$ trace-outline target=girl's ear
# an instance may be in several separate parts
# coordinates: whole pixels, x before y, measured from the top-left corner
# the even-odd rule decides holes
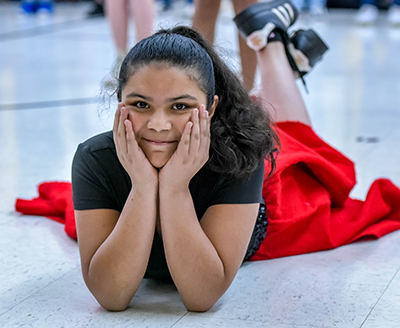
[[[212,105],[208,111],[209,112],[209,116],[210,118],[214,115],[216,107],[217,107],[219,100],[218,96],[216,94],[214,97],[214,101]]]

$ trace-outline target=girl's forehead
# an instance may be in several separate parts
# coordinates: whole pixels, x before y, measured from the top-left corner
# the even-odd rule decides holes
[[[166,65],[157,63],[144,66],[137,69],[131,75],[123,91],[127,91],[130,89],[145,89],[152,92],[159,91],[167,92],[175,89],[190,90],[195,93],[199,92],[203,93],[196,78],[193,74],[193,70],[189,69]]]

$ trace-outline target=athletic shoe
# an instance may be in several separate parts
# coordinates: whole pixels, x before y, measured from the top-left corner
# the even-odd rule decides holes
[[[372,24],[377,20],[379,12],[376,6],[366,4],[361,6],[356,15],[355,19],[358,24],[364,25],[368,25]]]
[[[289,52],[292,58],[296,65],[292,65],[292,61],[289,60],[293,70],[299,74],[299,77],[302,77],[312,70],[316,63],[320,61],[325,53],[329,48],[314,30],[310,29],[308,30],[304,30],[300,29],[293,34],[290,39],[290,42],[288,46]]]
[[[32,1],[33,2],[23,2],[20,7],[21,12],[25,13],[32,14],[36,13],[38,9],[38,4],[36,2]]]
[[[39,3],[37,12],[43,14],[49,14],[53,13],[53,3],[50,1],[40,1]]]
[[[394,26],[400,26],[400,5],[392,5],[388,11],[388,16],[387,18],[389,23]]]
[[[104,8],[103,5],[93,2],[92,9],[88,12],[86,14],[87,17],[89,18],[105,16]]]
[[[273,1],[257,3],[245,9],[234,18],[234,21],[239,31],[246,40],[249,47],[257,51],[263,49],[267,44],[269,36],[273,30],[279,30],[280,32],[287,33],[287,29],[295,22],[298,16],[298,11],[290,0],[271,0]]]

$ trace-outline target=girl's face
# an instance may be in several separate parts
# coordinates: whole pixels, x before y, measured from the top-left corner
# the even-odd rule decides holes
[[[121,101],[128,110],[128,118],[132,123],[137,142],[152,165],[157,168],[161,168],[165,165],[176,150],[185,126],[189,120],[193,109],[206,104],[206,96],[199,88],[197,84],[185,70],[179,68],[150,65],[139,69],[130,77],[121,94]],[[211,117],[217,104],[217,96],[209,112]]]

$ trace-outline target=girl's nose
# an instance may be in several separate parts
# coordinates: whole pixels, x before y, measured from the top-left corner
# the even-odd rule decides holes
[[[157,131],[157,132],[166,131],[170,130],[172,126],[169,116],[167,115],[162,111],[155,111],[154,113],[150,118],[147,125],[148,129],[151,129]]]

